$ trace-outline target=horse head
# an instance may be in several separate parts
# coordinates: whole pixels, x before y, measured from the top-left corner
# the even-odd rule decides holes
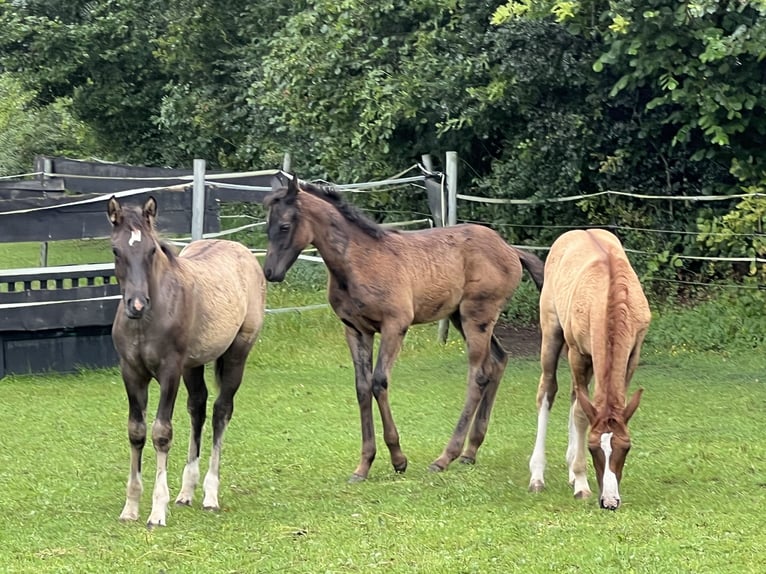
[[[589,399],[584,389],[577,388],[577,399],[588,419],[590,424],[588,443],[599,487],[600,495],[599,501],[602,509],[616,510],[620,505],[621,501],[619,491],[619,487],[625,462],[631,447],[631,442],[627,424],[638,407],[643,389],[637,390],[623,410],[615,409],[610,412],[599,412]]]
[[[149,293],[149,284],[158,244],[154,231],[154,224],[157,212],[157,203],[153,197],[148,198],[142,207],[121,205],[113,195],[108,202],[107,213],[112,226],[111,243],[115,261],[115,275],[121,288],[125,313],[129,319],[140,319],[152,305]]]
[[[267,222],[267,229],[268,245],[263,268],[266,279],[273,282],[281,282],[284,278],[286,273],[295,262],[300,254],[312,241],[310,228],[301,217],[300,204],[298,197],[299,188],[297,176],[285,176],[281,175],[273,177],[271,182],[272,192],[264,199],[264,206],[268,209]]]

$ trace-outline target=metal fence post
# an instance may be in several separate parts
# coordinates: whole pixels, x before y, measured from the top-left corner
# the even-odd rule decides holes
[[[203,235],[204,225],[205,199],[205,173],[206,163],[204,159],[194,159],[193,166],[192,214],[192,224],[191,233],[192,241],[201,239]]]

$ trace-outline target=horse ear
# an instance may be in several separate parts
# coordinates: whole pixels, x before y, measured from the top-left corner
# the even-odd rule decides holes
[[[287,188],[287,193],[285,197],[288,203],[293,202],[296,198],[299,190],[298,183],[298,177],[293,173],[289,179],[288,177]]]
[[[108,201],[107,212],[109,220],[113,226],[118,225],[122,219],[121,207],[116,197],[112,196]]]
[[[147,222],[151,224],[156,217],[157,213],[157,203],[154,197],[150,196],[146,201],[143,207],[143,214]]]
[[[271,177],[270,184],[272,192],[277,191],[285,187],[284,176],[283,178],[282,171]]]
[[[583,411],[586,415],[591,425],[592,425],[596,419],[597,414],[596,409],[592,403],[589,398],[586,390],[579,386],[576,389],[576,399],[579,403]]]
[[[633,395],[628,403],[625,408],[624,413],[624,418],[626,423],[628,422],[635,412],[639,405],[642,394],[644,389],[640,387]]]

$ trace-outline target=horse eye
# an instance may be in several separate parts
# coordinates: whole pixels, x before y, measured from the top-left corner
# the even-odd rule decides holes
[[[279,227],[280,231],[285,232],[289,230],[290,228],[290,224],[288,223],[281,223]]]
[[[112,251],[115,257],[119,257],[120,255],[120,253],[118,249],[116,248],[112,248]]]

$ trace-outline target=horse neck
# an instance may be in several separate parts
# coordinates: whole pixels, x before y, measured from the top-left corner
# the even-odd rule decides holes
[[[175,286],[183,284],[177,279],[181,271],[179,265],[174,265],[165,253],[158,242],[151,275],[148,279],[148,283],[149,295],[153,301],[153,305],[160,305],[166,300],[168,295],[171,291],[175,291]]]
[[[312,239],[311,244],[316,247],[330,271],[346,269],[350,265],[349,256],[349,250],[359,246],[363,247],[362,253],[366,252],[378,241],[370,237],[348,220],[329,203],[308,193],[304,193],[301,197],[304,217],[310,223]]]
[[[609,261],[609,287],[606,297],[599,299],[600,303],[596,308],[601,315],[594,322],[602,324],[603,333],[598,334],[596,329],[591,329],[591,349],[600,349],[600,356],[593,358],[594,373],[596,380],[596,388],[593,394],[602,395],[596,397],[607,410],[622,412],[625,404],[627,368],[635,342],[635,329],[631,320],[632,312],[630,305],[629,269],[621,259],[612,257]]]

